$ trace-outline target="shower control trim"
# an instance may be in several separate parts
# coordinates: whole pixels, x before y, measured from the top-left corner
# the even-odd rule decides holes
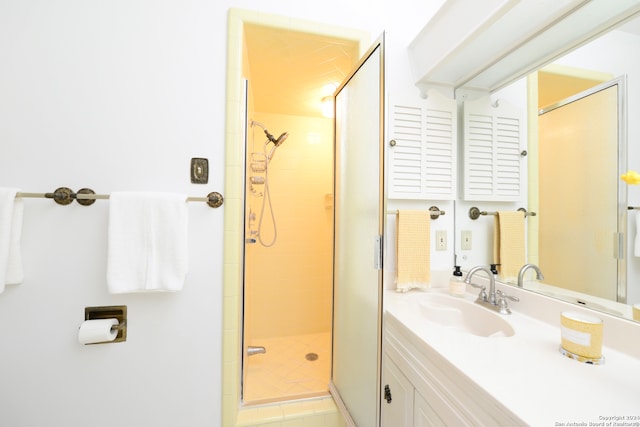
[[[200,184],[204,184],[208,183],[208,159],[204,158],[191,158],[191,183]]]

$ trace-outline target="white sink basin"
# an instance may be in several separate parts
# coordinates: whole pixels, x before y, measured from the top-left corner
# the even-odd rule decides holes
[[[504,315],[497,314],[484,307],[469,301],[441,294],[429,294],[420,302],[420,316],[427,321],[461,332],[483,337],[512,337],[515,333],[513,328],[503,317]]]

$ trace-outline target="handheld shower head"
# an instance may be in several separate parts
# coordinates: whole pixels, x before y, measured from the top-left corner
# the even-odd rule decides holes
[[[277,148],[279,146],[288,138],[289,134],[288,132],[283,132],[274,142],[272,139],[272,141]]]
[[[268,141],[273,143],[275,147],[277,147],[283,143],[285,139],[289,136],[289,133],[287,132],[282,133],[277,139],[271,134],[269,132],[263,124],[259,122],[253,121],[252,120],[251,125],[257,125],[262,128],[268,140]]]

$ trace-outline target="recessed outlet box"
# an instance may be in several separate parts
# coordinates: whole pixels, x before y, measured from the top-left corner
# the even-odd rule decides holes
[[[126,304],[121,306],[109,306],[85,307],[85,320],[104,319],[109,319],[116,318],[121,326],[118,330],[118,333],[116,337],[112,342],[121,342],[126,341],[127,329],[127,308]]]
[[[445,251],[447,248],[447,234],[446,230],[437,230],[436,233],[436,251]]]
[[[472,234],[470,230],[462,230],[461,233],[461,249],[464,250],[471,250],[472,248]]]

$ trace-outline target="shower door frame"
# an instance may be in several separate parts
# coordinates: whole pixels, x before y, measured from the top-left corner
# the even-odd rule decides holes
[[[584,289],[567,289],[626,303],[627,295],[626,261],[628,240],[627,235],[627,187],[618,177],[626,172],[628,159],[627,152],[626,117],[626,76],[623,75],[597,85],[544,108],[538,111],[538,118],[549,115],[567,108],[591,101],[592,96],[604,94],[615,87],[615,111],[609,111],[615,118],[609,124],[608,130],[616,134],[615,143],[616,153],[611,155],[616,159],[615,171],[609,170],[608,179],[617,182],[617,189],[610,193],[617,196],[616,209],[612,215],[616,224],[614,233],[612,237],[612,250],[601,257],[611,257],[610,276],[616,277],[600,277],[595,283],[608,283],[612,278],[616,288],[608,290],[611,295],[597,295]],[[584,273],[584,277],[577,282],[587,281],[591,276],[596,276],[595,271],[602,270],[602,263],[585,262],[581,256],[580,262],[574,263],[576,272]],[[597,216],[597,223],[603,221],[602,210],[606,211],[611,206],[602,206],[599,202],[596,209],[591,209],[591,213],[601,211]],[[569,140],[571,123],[564,122],[565,138]],[[572,272],[565,261],[558,270]],[[575,253],[579,246],[570,250],[565,246],[564,253]],[[600,201],[597,195],[589,194],[587,198]],[[564,289],[563,283],[550,283]],[[557,212],[547,219],[553,220],[558,216]],[[538,135],[538,144],[541,144],[542,136]],[[578,274],[571,274],[572,278],[578,277]],[[589,268],[597,268],[590,273]],[[592,118],[591,122],[600,122]],[[581,143],[585,143],[585,139],[580,139]],[[600,162],[597,157],[594,162]],[[574,219],[580,215],[573,215]],[[595,226],[588,229],[596,229]]]
[[[267,25],[287,31],[291,30],[305,32],[311,31],[316,34],[356,41],[362,53],[370,43],[369,33],[358,29],[338,27],[321,23],[307,21],[236,8],[231,8],[228,12],[228,36],[226,61],[227,79],[225,102],[226,119],[225,168],[225,208],[222,212],[224,216],[224,237],[223,305],[222,380],[222,404],[221,423],[226,426],[235,425],[239,415],[245,409],[242,404],[241,396],[243,343],[242,338],[243,284],[242,279],[244,264],[243,256],[244,242],[244,150],[244,107],[242,99],[244,25],[248,24]]]

